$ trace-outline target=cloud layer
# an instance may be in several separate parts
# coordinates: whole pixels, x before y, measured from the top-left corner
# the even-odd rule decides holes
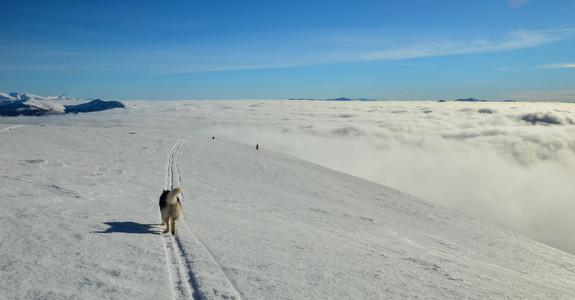
[[[500,226],[560,249],[575,254],[575,236],[572,232],[575,224],[575,104],[561,103],[365,102],[277,101],[133,101],[130,109],[90,115],[57,117],[50,124],[68,124],[71,118],[79,125],[98,126],[128,124],[156,129],[163,128],[188,134],[231,140],[253,145],[259,143],[261,151],[272,150],[291,155],[398,189]],[[176,128],[172,122],[160,122],[165,116],[179,121]],[[44,118],[31,118],[24,121],[41,124]],[[5,119],[20,124],[24,119]]]
[[[199,103],[191,104],[192,111],[208,114],[208,119],[219,120],[200,131],[205,135],[234,140],[285,153],[405,191],[517,232],[566,251],[575,253],[575,236],[571,233],[575,225],[575,135],[575,108],[572,104],[532,103],[457,103],[409,102],[338,103],[330,102],[284,101],[239,102]]]

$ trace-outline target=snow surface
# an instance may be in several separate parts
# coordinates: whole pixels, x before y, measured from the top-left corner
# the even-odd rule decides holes
[[[166,102],[164,110],[172,110],[178,118],[189,119],[192,115],[195,123],[203,123],[203,134],[254,145],[258,142],[263,148],[287,154],[349,174],[395,188],[521,234],[575,255],[575,184],[575,105],[571,103],[419,102],[396,101],[382,102],[266,101],[197,101],[185,103],[184,108],[177,111]]]
[[[0,192],[2,227],[0,231],[0,290],[2,299],[216,299],[224,298],[265,299],[370,299],[393,298],[457,299],[530,298],[546,299],[575,298],[575,256],[387,187],[276,152],[200,134],[202,115],[191,109],[188,118],[173,118],[173,112],[160,102],[148,102],[126,110],[112,110],[88,115],[0,118]],[[184,215],[175,238],[161,232],[158,202],[162,189],[183,186],[182,200]],[[189,102],[178,102],[169,106],[184,109]]]

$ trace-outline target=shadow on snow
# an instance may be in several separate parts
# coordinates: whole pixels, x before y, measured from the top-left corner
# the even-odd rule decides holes
[[[160,234],[157,229],[155,229],[156,224],[142,224],[134,222],[106,222],[102,223],[111,227],[103,231],[96,231],[93,233],[120,233],[141,234]]]

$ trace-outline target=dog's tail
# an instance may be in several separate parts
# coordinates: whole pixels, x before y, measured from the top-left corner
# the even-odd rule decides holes
[[[183,192],[183,189],[180,187],[176,187],[178,188],[174,188],[168,195],[166,199],[166,202],[169,204],[173,204],[177,203],[177,195]]]

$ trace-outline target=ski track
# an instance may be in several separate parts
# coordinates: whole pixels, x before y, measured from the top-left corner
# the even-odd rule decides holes
[[[214,257],[212,253],[197,237],[186,223],[183,215],[178,223],[178,229],[176,237],[172,238],[170,234],[163,236],[166,253],[166,259],[171,280],[173,284],[173,293],[174,299],[194,299],[198,300],[207,299],[241,299],[237,290]],[[182,176],[177,166],[179,158],[178,154],[181,146],[186,140],[181,138],[173,146],[168,156],[168,161],[166,169],[166,177],[165,188],[170,190],[178,186],[182,186]],[[196,271],[199,268],[207,274],[200,274]],[[184,191],[181,195],[181,200],[184,204]]]
[[[190,270],[188,270],[187,265],[181,260],[185,257],[181,253],[179,244],[176,243],[176,240],[169,238],[165,238],[166,259],[169,271],[169,277],[173,285],[173,295],[174,299],[198,299],[195,290],[194,284],[190,279]]]
[[[176,239],[171,239],[168,232],[168,238],[163,236],[166,256],[167,267],[170,280],[173,286],[173,299],[198,299],[196,292],[195,284],[192,279],[190,270],[181,251],[181,247]],[[168,161],[166,169],[166,174],[165,189],[172,189],[174,184],[174,174],[177,170],[176,166],[177,153],[181,144],[185,141],[183,140],[178,140],[171,149],[168,157]]]
[[[1,132],[7,132],[23,126],[24,125],[15,125],[8,127],[4,128],[1,130],[0,131]]]

